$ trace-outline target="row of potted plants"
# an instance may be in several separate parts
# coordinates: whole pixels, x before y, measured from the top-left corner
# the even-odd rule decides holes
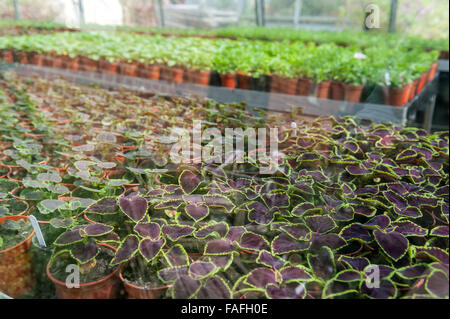
[[[56,200],[40,199],[36,205],[41,214],[54,216],[47,227],[59,230],[52,232],[52,255],[46,264],[46,277],[51,278],[59,298],[116,298],[122,281],[129,298],[309,298],[448,298],[448,131],[429,135],[421,129],[374,123],[356,118],[319,118],[308,124],[291,115],[249,114],[242,105],[231,106],[213,102],[179,98],[141,97],[124,90],[113,92],[59,80],[53,81],[9,75],[8,81],[1,83],[5,97],[1,108],[20,113],[21,117],[7,117],[3,132],[18,137],[10,127],[26,125],[33,131],[33,140],[53,154],[46,164],[35,163],[38,158],[18,156],[23,141],[1,139],[5,164],[16,160],[35,180],[44,168],[52,176],[50,167],[66,167],[60,172],[64,185],[72,181],[86,192],[80,193],[73,190]],[[244,162],[203,160],[195,164],[175,164],[166,159],[174,141],[170,136],[171,127],[191,128],[189,120],[202,119],[207,128],[217,128],[223,135],[225,128],[249,128],[248,123],[254,123],[254,128],[269,126],[278,128],[279,151],[285,155],[276,159],[276,174],[262,174],[261,169],[269,159],[261,154],[246,154]],[[66,268],[75,264],[80,271],[81,287],[69,289],[65,286]],[[380,284],[377,289],[367,284],[367,278],[375,268],[379,270]],[[6,229],[0,228],[0,235],[11,241],[11,230],[19,226],[8,222]],[[106,179],[113,185],[127,186],[124,192],[117,193],[107,190]],[[13,120],[28,116],[32,119],[17,126]],[[39,188],[37,184],[22,178],[22,184]],[[234,150],[224,158],[232,158],[238,155]],[[58,179],[44,175],[48,183]],[[208,149],[210,143],[203,142],[200,147]],[[107,169],[106,178],[99,171]],[[38,130],[47,126],[47,132]]]
[[[167,38],[160,36],[151,36],[104,33],[60,33],[52,35],[47,35],[0,38],[0,46],[4,60],[82,70],[87,71],[96,71],[180,82],[184,81],[204,85],[213,84],[213,70],[219,73],[222,86],[233,88],[268,90],[275,93],[306,95],[315,95],[320,98],[329,98],[357,103],[361,101],[361,93],[365,85],[379,85],[385,87],[387,92],[386,105],[403,106],[422,90],[427,81],[434,78],[437,71],[437,51],[405,50],[395,51],[390,48],[382,46],[361,51],[358,47],[340,47],[333,44],[319,45],[298,43],[273,43],[261,41],[248,41],[218,40],[191,38]]]

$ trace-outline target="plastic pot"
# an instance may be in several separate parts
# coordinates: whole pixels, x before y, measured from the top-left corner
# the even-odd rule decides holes
[[[241,89],[249,90],[250,88],[250,82],[251,76],[245,74],[239,73],[237,73],[237,77],[238,87]]]
[[[388,104],[392,106],[401,106],[405,105],[408,101],[409,96],[410,92],[411,86],[405,85],[404,87],[400,88],[389,88],[388,91]]]
[[[432,64],[428,77],[428,81],[432,81],[434,78],[437,72],[439,64],[440,63],[436,62]]]
[[[127,76],[132,76],[132,77],[136,76],[137,72],[138,63],[136,62],[129,63],[125,62],[121,62],[119,65],[119,74]]]
[[[59,68],[64,68],[63,59],[63,57],[59,55],[55,55],[57,54],[53,55],[53,59],[52,63],[53,61],[52,67]]]
[[[235,74],[227,73],[225,74],[220,74],[220,76],[222,87],[230,88],[231,89],[235,89],[236,87],[236,76]]]
[[[140,63],[139,66],[137,74],[138,77],[155,80],[159,80],[160,74],[160,67],[156,65],[148,65]]]
[[[208,86],[210,81],[210,71],[190,70],[189,69],[184,72],[184,81],[188,83],[191,83],[199,85]]]
[[[46,53],[42,53],[43,60],[44,66],[52,67],[53,65],[53,54],[48,52],[44,52]]]
[[[272,80],[270,93],[280,93],[285,94],[294,95],[297,93],[297,89],[298,79],[296,78],[291,78],[281,77],[276,75],[272,75]]]
[[[110,74],[116,74],[118,69],[118,63],[114,61],[115,62],[111,62],[104,58],[101,58],[98,63],[98,67],[100,72]]]
[[[31,259],[31,255],[29,250],[31,241],[34,234],[33,230],[32,233],[22,242],[14,246],[4,250],[0,250],[0,291],[14,298],[23,295],[32,289],[34,284],[33,279]],[[29,220],[27,216],[15,216],[0,217],[0,224],[4,222],[4,220],[12,220],[17,221],[23,219]]]
[[[331,94],[331,99],[336,100],[344,100],[344,99],[346,96],[346,86],[343,82],[339,81],[332,81],[330,86]]]
[[[312,84],[312,79],[308,78],[299,78],[298,80],[297,95],[304,96],[308,96],[310,95],[310,91]]]
[[[118,267],[111,273],[96,281],[82,284],[80,282],[79,288],[68,288],[65,283],[54,278],[50,271],[51,261],[47,265],[46,272],[48,277],[55,285],[57,295],[59,299],[114,299],[118,296],[119,288],[119,282],[117,276],[121,267]],[[116,250],[115,247],[103,243],[98,245],[111,249]]]
[[[326,81],[324,82],[316,83],[316,89],[315,87],[316,93],[315,95],[319,98],[324,99],[328,99],[331,82],[330,81]]]
[[[44,62],[41,54],[36,52],[29,52],[28,55],[28,59],[30,64],[39,66],[43,66],[44,64]]]
[[[6,50],[2,50],[2,56],[3,60],[7,63],[14,63],[14,54],[12,49],[4,49]]]
[[[97,72],[98,70],[98,61],[85,56],[80,56],[79,59],[79,70],[89,72]]]
[[[158,287],[157,288],[149,289],[132,284],[126,281],[125,280],[122,273],[120,271],[119,276],[123,284],[128,295],[129,300],[130,299],[159,299],[167,289],[171,287],[170,285]]]
[[[346,87],[345,88],[344,92],[345,96],[345,101],[353,103],[359,103],[361,98],[362,92],[364,88],[364,85],[354,85],[348,84],[344,86]]]
[[[15,54],[15,61],[21,64],[28,64],[28,56],[26,52],[20,51],[16,51]]]
[[[408,102],[413,100],[416,94],[418,83],[420,81],[416,80],[414,81],[413,81],[411,86]]]
[[[424,74],[423,73],[419,79],[419,82],[418,82],[416,94],[419,95],[423,89],[426,85],[427,83],[428,75],[429,74],[425,73]]]
[[[79,58],[77,57],[72,58],[69,56],[65,56],[63,59],[63,68],[73,70],[78,70],[79,68]]]

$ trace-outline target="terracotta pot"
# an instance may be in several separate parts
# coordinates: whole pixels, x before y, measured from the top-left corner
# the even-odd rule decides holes
[[[22,64],[28,64],[28,54],[26,52],[22,51],[16,51],[14,55],[15,55],[15,62]]]
[[[119,276],[123,284],[128,295],[128,299],[159,299],[166,290],[171,286],[169,285],[151,289],[147,289],[143,287],[137,286],[128,282],[127,283],[123,277],[122,271],[121,273],[120,271]]]
[[[0,200],[0,202],[6,202],[6,203],[12,200],[18,201],[22,203],[27,207],[20,212],[14,212],[15,215],[13,216],[25,216],[30,208],[30,206],[27,201],[23,200],[24,199],[12,198],[13,199],[9,198],[10,199],[6,199]]]
[[[315,87],[317,97],[323,99],[328,99],[331,82],[329,81],[324,82],[316,83],[316,89]]]
[[[140,63],[138,69],[137,76],[143,78],[155,80],[159,80],[160,76],[160,67],[156,65],[148,65]]]
[[[6,50],[2,50],[2,56],[3,60],[7,63],[14,63],[14,51],[11,49],[4,49]]]
[[[270,92],[273,93],[280,93],[284,94],[295,95],[297,91],[298,79],[296,78],[288,78],[275,75],[272,75],[271,89]]]
[[[423,73],[420,78],[417,87],[417,91],[416,93],[418,96],[426,85],[427,83],[428,75],[427,73]]]
[[[184,72],[184,81],[188,83],[198,84],[199,85],[208,86],[210,81],[210,75],[212,73],[208,70],[209,71],[205,71],[195,70],[189,69]]]
[[[428,81],[432,81],[436,75],[438,69],[439,63],[437,62],[435,62],[431,67],[428,77]]]
[[[308,96],[310,95],[310,91],[312,84],[312,79],[310,78],[299,78],[298,81],[297,91],[297,95],[304,96]]]
[[[180,68],[173,67],[175,68],[171,68],[171,73],[172,77],[171,81],[175,83],[182,83],[183,81],[184,69]]]
[[[364,88],[364,85],[354,85],[348,84],[346,86],[345,84],[345,89],[344,93],[345,95],[345,101],[353,103],[359,103],[361,98],[362,92]]]
[[[413,81],[411,86],[410,93],[409,97],[408,102],[413,100],[416,95],[416,94],[418,83],[420,81],[416,80],[414,81]]]
[[[64,68],[63,61],[63,56],[58,55],[54,54],[56,55],[53,55],[53,62],[52,66],[56,68]]]
[[[97,72],[98,70],[98,61],[85,56],[80,56],[79,59],[79,70],[87,72]]]
[[[132,77],[136,76],[137,72],[138,64],[137,62],[133,62],[129,63],[125,62],[121,62],[119,65],[119,74],[127,76],[132,76]]]
[[[59,299],[114,299],[118,296],[119,286],[117,275],[119,273],[120,267],[118,267],[112,272],[101,279],[96,281],[82,284],[79,285],[79,288],[67,288],[65,283],[58,280],[50,273],[50,269],[51,261],[47,265],[46,272],[49,279],[54,283],[57,295]],[[111,249],[116,250],[116,248],[112,246],[104,244],[98,244]]]
[[[63,59],[63,68],[72,70],[76,70],[75,71],[79,69],[79,58],[77,57],[72,58],[69,56],[65,56]]]
[[[28,58],[29,64],[40,66],[43,66],[44,63],[42,57],[40,53],[34,52],[28,52]]]
[[[405,85],[404,87],[400,88],[389,88],[388,91],[388,104],[392,106],[402,106],[406,104],[408,100],[410,92],[411,86],[412,85]]]
[[[53,54],[48,52],[43,52],[45,53],[42,53],[43,62],[44,66],[52,67],[53,65]]]
[[[346,87],[345,83],[344,83],[340,81],[332,81],[330,85],[331,97],[331,99],[336,100],[344,100],[345,96]]]
[[[222,87],[230,88],[231,89],[235,89],[236,87],[236,76],[235,74],[227,73],[225,74],[220,74],[221,83]]]
[[[243,89],[248,90],[250,89],[250,82],[251,76],[249,75],[244,74],[240,73],[237,73],[237,77],[238,85],[239,89]]]
[[[116,74],[118,69],[118,64],[116,61],[112,62],[111,62],[104,58],[101,58],[98,63],[98,67],[100,72],[110,74]]]
[[[18,297],[26,293],[32,289],[34,283],[32,273],[31,255],[29,249],[34,232],[33,230],[32,233],[22,242],[14,246],[4,250],[0,250],[0,291],[14,298]],[[8,216],[0,218],[0,224],[4,222],[4,220],[12,220],[17,221],[23,219],[29,220],[27,216]]]

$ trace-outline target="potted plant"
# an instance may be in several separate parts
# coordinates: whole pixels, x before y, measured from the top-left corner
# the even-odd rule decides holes
[[[25,294],[33,287],[32,268],[29,251],[31,240],[34,234],[31,224],[26,216],[13,216],[0,217],[0,290],[13,298],[18,297]]]

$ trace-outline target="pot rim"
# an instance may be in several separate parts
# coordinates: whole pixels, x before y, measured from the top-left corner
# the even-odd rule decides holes
[[[33,230],[29,236],[26,239],[12,247],[8,248],[4,250],[0,250],[0,254],[3,254],[13,250],[16,248],[29,241],[31,242],[31,240],[35,233],[34,228]],[[10,216],[0,217],[0,224],[3,223],[3,220],[8,219],[16,220],[17,219],[25,219],[29,220],[29,218],[28,216],[20,215],[12,215]]]
[[[126,282],[123,276],[123,270],[122,268],[119,272],[119,277],[123,283],[125,285],[129,286],[142,292],[149,291],[155,291],[167,289],[173,286],[174,285],[168,285],[155,288],[147,288],[140,286],[135,285],[129,282]]]
[[[98,280],[86,283],[80,283],[80,289],[83,288],[87,288],[104,282],[115,276],[120,269],[120,266],[118,266],[109,274]],[[46,268],[46,273],[49,279],[56,285],[61,286],[67,288],[65,283],[53,277],[53,276],[50,271],[50,266],[52,261],[49,261]],[[116,248],[107,244],[103,243],[99,243],[98,245],[106,247],[111,249],[115,251],[117,249]]]

